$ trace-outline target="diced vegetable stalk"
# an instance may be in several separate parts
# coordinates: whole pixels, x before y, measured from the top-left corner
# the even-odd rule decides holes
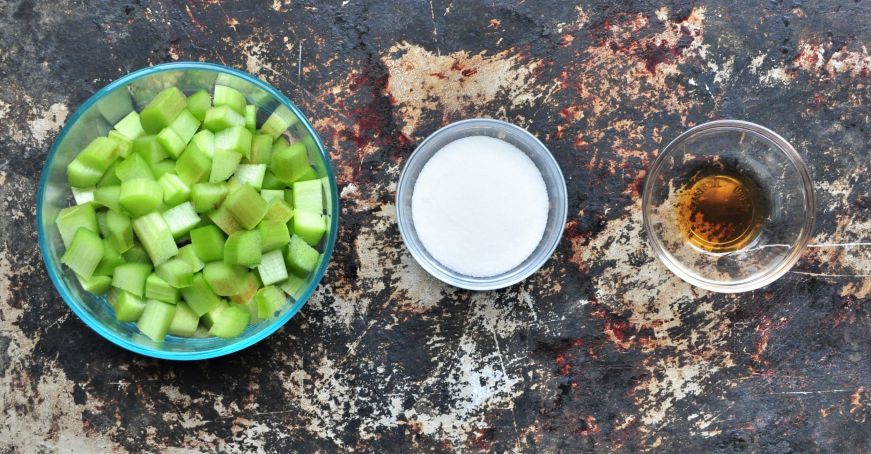
[[[158,266],[155,271],[158,276],[172,286],[180,289],[190,287],[193,281],[193,273],[192,266],[186,261],[179,258],[173,258]]]
[[[184,236],[199,224],[201,220],[199,216],[194,210],[191,202],[184,202],[163,212],[162,216],[170,230],[174,239],[178,239]]]
[[[171,285],[161,278],[156,273],[152,273],[146,280],[145,287],[145,297],[149,299],[154,299],[175,305],[179,299],[179,290]]]
[[[113,163],[118,156],[118,142],[107,137],[98,137],[91,142],[84,150],[79,153],[67,167],[68,182],[73,187],[77,187],[82,188],[95,186],[101,179],[104,173]]]
[[[283,307],[287,300],[285,293],[277,287],[270,285],[259,290],[254,298],[257,305],[258,313],[258,317],[262,319],[266,319],[271,317],[279,310]]]
[[[115,172],[118,179],[122,182],[137,179],[155,179],[152,169],[142,156],[137,153],[132,153],[125,159],[117,163],[115,167]]]
[[[153,174],[155,179],[159,179],[164,175],[172,173],[175,173],[176,162],[172,159],[166,159],[149,165]]]
[[[201,316],[211,311],[221,303],[221,299],[213,292],[205,280],[202,273],[196,273],[193,278],[191,286],[180,290],[182,296],[192,310],[199,316]]]
[[[151,265],[151,261],[147,253],[140,243],[134,241],[134,245],[127,251],[125,251],[122,255],[128,263],[142,263],[146,264]]]
[[[61,238],[66,248],[68,248],[78,230],[82,228],[89,230],[95,234],[99,232],[97,219],[93,204],[86,204],[73,206],[61,209],[55,222],[59,230]]]
[[[244,94],[233,88],[221,85],[215,85],[214,90],[214,106],[227,106],[231,108],[239,114],[245,114],[246,99]]]
[[[121,181],[118,177],[116,173],[116,168],[118,161],[117,159],[112,165],[108,167],[103,176],[97,184],[97,188],[104,187],[114,185],[120,185]]]
[[[141,297],[120,289],[115,289],[110,294],[108,299],[115,312],[116,320],[124,322],[135,322],[140,318],[146,306],[145,302]]]
[[[102,259],[104,254],[104,245],[98,234],[87,228],[82,227],[77,230],[70,244],[62,257],[61,261],[65,264],[79,276],[86,280],[91,278],[95,270]]]
[[[190,264],[194,273],[201,271],[204,266],[204,262],[199,258],[193,248],[193,244],[189,244],[179,249],[178,258],[184,260]]]
[[[281,250],[274,250],[263,255],[260,264],[257,266],[259,275],[261,280],[264,285],[271,285],[287,279],[288,275],[283,255]]]
[[[284,200],[285,194],[284,190],[266,189],[262,189],[260,192],[261,196],[268,204],[274,199],[279,199]]]
[[[224,248],[227,237],[220,229],[213,225],[193,229],[190,233],[191,241],[191,245],[197,257],[203,262],[207,262],[223,260],[224,256]]]
[[[112,278],[108,276],[102,276],[94,275],[89,279],[84,279],[80,276],[76,275],[77,279],[84,290],[95,295],[100,295],[107,292],[111,287],[111,282]]]
[[[211,159],[214,155],[215,143],[214,139],[215,139],[214,133],[208,130],[201,130],[192,138],[188,146],[188,147],[201,153]]]
[[[289,271],[290,271],[302,277],[306,276],[314,270],[317,265],[319,258],[319,253],[302,239],[296,235],[293,235],[288,246],[288,250],[286,256],[286,261]]]
[[[286,188],[286,184],[282,181],[278,179],[272,171],[267,167],[262,186],[263,189],[282,189]]]
[[[224,255],[224,261],[229,264],[242,265],[249,267],[254,267],[260,263],[261,255],[261,241],[259,232],[255,230],[245,231],[243,230],[229,235],[225,244]]]
[[[279,284],[280,288],[289,296],[296,298],[304,287],[306,283],[305,279],[302,278],[293,274],[289,274],[286,280]]]
[[[293,205],[295,210],[300,211],[308,211],[312,213],[323,214],[323,195],[322,183],[318,180],[305,181],[297,182],[293,184]]]
[[[145,285],[147,278],[152,273],[152,268],[150,264],[136,263],[125,263],[116,267],[114,272],[112,284],[113,287],[127,291],[139,297],[144,297]]]
[[[251,301],[252,301],[256,293],[261,286],[261,282],[258,278],[256,273],[252,272],[248,272],[243,279],[240,291],[235,295],[230,296],[231,301],[237,304],[246,304]]]
[[[201,122],[204,120],[206,112],[208,111],[211,106],[211,98],[208,92],[204,90],[200,90],[187,98],[187,108],[193,115],[197,119]]]
[[[93,201],[98,205],[114,210],[119,211],[121,210],[120,201],[120,185],[99,187],[95,189],[93,193],[94,199]]]
[[[176,163],[176,174],[189,186],[207,180],[210,173],[212,164],[212,159],[197,149],[189,146],[181,155]]]
[[[250,131],[254,132],[256,129],[256,105],[246,105],[244,114],[246,122],[245,127]]]
[[[235,180],[239,183],[246,183],[259,190],[262,186],[262,184],[265,174],[266,168],[266,164],[240,164],[235,171]]]
[[[285,139],[282,138],[277,141],[273,147],[270,168],[277,178],[285,183],[289,184],[295,181],[310,167],[305,146],[299,142],[289,145]]]
[[[185,201],[189,200],[191,191],[187,184],[177,175],[173,173],[167,173],[160,177],[158,181],[162,187],[164,202],[170,206],[175,206]]]
[[[170,125],[186,106],[186,97],[177,87],[169,87],[160,92],[140,113],[140,120],[142,127],[147,134],[155,134]]]
[[[285,224],[293,218],[294,213],[293,209],[289,206],[285,200],[278,199],[274,199],[269,202],[268,210],[264,218],[266,220],[275,220],[280,221]]]
[[[288,128],[298,121],[298,117],[283,105],[277,108],[264,123],[261,128],[261,132],[271,135],[275,139],[282,135]]]
[[[135,216],[142,216],[152,211],[162,203],[163,199],[163,193],[161,185],[153,180],[143,179],[139,178],[122,182],[120,191],[119,200],[121,206]]]
[[[229,235],[235,232],[244,229],[223,203],[219,208],[207,214],[209,219],[225,233]]]
[[[247,184],[242,184],[235,190],[228,194],[222,206],[226,206],[235,219],[246,229],[253,229],[263,218],[268,210],[268,205],[254,188]]]
[[[262,252],[267,252],[282,248],[290,241],[290,235],[286,224],[280,220],[270,220],[264,219],[258,226],[258,230],[260,234]]]
[[[233,338],[242,334],[250,321],[250,314],[245,308],[233,305],[229,307],[221,312],[217,319],[210,328],[209,333],[215,336],[223,338]]]
[[[224,300],[220,300],[219,304],[213,309],[205,314],[201,315],[201,321],[203,325],[207,328],[211,328],[220,316],[221,313],[229,307],[229,304]]]
[[[203,276],[214,293],[220,296],[231,296],[240,292],[245,272],[245,268],[240,266],[232,265],[222,262],[211,262],[206,264],[203,270]]]
[[[107,138],[114,141],[117,147],[117,153],[118,157],[122,158],[126,158],[130,153],[132,149],[132,141],[122,134],[117,131],[113,130],[107,134]]]
[[[252,133],[247,129],[242,126],[237,126],[215,132],[215,149],[216,153],[220,150],[226,150],[233,151],[241,155],[246,157],[250,154],[250,150],[252,139]]]
[[[103,257],[95,270],[94,270],[93,275],[97,275],[110,276],[114,274],[116,267],[125,263],[126,262],[120,252],[119,252],[112,246],[108,240],[103,240]]]
[[[133,247],[134,240],[133,236],[132,223],[128,217],[114,210],[110,209],[106,215],[106,219],[107,239],[112,246],[118,251],[123,253]]]
[[[234,173],[242,158],[242,155],[232,150],[227,150],[219,148],[216,148],[212,164],[211,173],[209,179],[209,183],[216,183],[225,181]]]
[[[209,109],[206,113],[203,122],[204,127],[212,132],[216,132],[233,127],[244,127],[245,123],[245,119],[243,115],[239,113],[227,106],[217,106]]]
[[[168,329],[168,334],[176,336],[190,337],[194,335],[199,323],[199,317],[188,305],[183,302],[179,302],[176,306],[176,311]]]
[[[208,212],[217,208],[223,201],[228,191],[226,183],[198,183],[192,186],[191,198],[193,202],[195,211],[199,213]]]
[[[325,218],[320,214],[313,213],[308,211],[299,210],[294,213],[293,223],[294,233],[302,238],[310,245],[314,246],[318,244],[326,231],[326,225]]]
[[[168,331],[176,311],[176,305],[163,302],[156,300],[147,300],[142,314],[137,323],[137,326],[142,333],[157,342],[163,341]]]
[[[70,187],[76,204],[79,205],[90,202],[94,200],[94,196],[95,188],[80,188]]]
[[[152,263],[156,266],[159,265],[177,254],[178,250],[177,246],[173,238],[171,230],[161,215],[155,211],[133,221],[133,228],[136,235],[151,259]]]
[[[144,159],[149,164],[161,161],[169,157],[155,135],[146,135],[135,139],[132,146],[134,152]]]
[[[141,126],[139,114],[134,111],[132,111],[114,125],[114,129],[130,141],[134,140],[145,134],[145,133]]]
[[[181,111],[174,121],[169,126],[169,128],[174,131],[186,146],[190,142],[192,138],[196,133],[200,125],[201,121],[196,118],[189,110],[186,109]]]

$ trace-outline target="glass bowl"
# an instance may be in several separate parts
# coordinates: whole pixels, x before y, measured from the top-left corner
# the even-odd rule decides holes
[[[74,313],[96,332],[122,348],[151,357],[176,360],[196,360],[222,356],[250,346],[273,333],[297,313],[313,293],[324,274],[335,243],[338,223],[338,195],[335,177],[326,151],[320,139],[306,118],[290,100],[270,85],[246,73],[220,65],[194,62],[179,62],[142,69],[114,81],[90,97],[69,119],[52,146],[41,174],[37,199],[37,225],[40,249],[50,278],[64,300]],[[257,106],[258,124],[276,110],[293,125],[284,133],[306,143],[311,162],[323,182],[329,227],[319,247],[322,253],[318,265],[305,282],[273,318],[249,326],[241,336],[233,339],[168,337],[162,342],[155,342],[139,332],[134,323],[118,322],[104,296],[96,296],[83,290],[72,272],[59,262],[64,249],[55,221],[59,210],[74,203],[66,175],[66,167],[82,148],[95,138],[106,134],[115,122],[135,108],[139,110],[164,88],[175,84],[188,95],[202,88],[211,91],[216,82],[235,88],[245,94],[249,102]]]
[[[494,119],[469,119],[450,124],[438,130],[425,139],[410,156],[401,173],[396,196],[396,210],[400,232],[404,243],[418,263],[435,278],[454,286],[471,290],[490,290],[506,287],[521,281],[537,271],[552,255],[562,237],[567,213],[567,195],[565,181],[558,164],[545,146],[529,132],[515,125]],[[497,138],[512,144],[525,153],[533,162],[541,173],[546,186],[549,200],[548,218],[543,236],[533,253],[520,264],[507,272],[487,277],[474,277],[458,273],[439,263],[423,246],[414,227],[411,204],[415,184],[423,167],[434,154],[446,145],[464,137],[481,135]]]
[[[809,172],[801,157],[789,143],[771,130],[752,123],[734,120],[719,120],[699,125],[685,132],[669,144],[656,159],[645,182],[642,203],[644,226],[655,255],[673,272],[688,283],[711,291],[733,293],[752,290],[769,284],[787,272],[795,263],[811,238],[815,220],[815,196]],[[687,206],[707,203],[718,194],[727,196],[736,204],[727,212],[707,212],[721,224],[706,224],[708,233],[724,235],[723,225],[741,235],[731,234],[734,242],[706,243],[696,232],[703,231],[689,219],[705,220],[697,211],[687,217]],[[733,187],[734,182],[745,182],[744,189]]]

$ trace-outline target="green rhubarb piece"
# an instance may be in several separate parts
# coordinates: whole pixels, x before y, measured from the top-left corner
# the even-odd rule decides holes
[[[250,314],[246,309],[237,305],[233,305],[223,310],[210,328],[209,333],[215,336],[223,338],[235,338],[242,334],[249,323],[250,319]]]
[[[256,189],[260,190],[264,177],[266,169],[266,164],[239,164],[235,170],[234,179],[240,184],[245,183],[249,184]]]
[[[113,130],[108,132],[107,138],[114,141],[117,147],[117,156],[122,158],[126,158],[130,153],[132,149],[132,141],[118,131]]]
[[[290,241],[290,235],[286,223],[280,220],[269,220],[265,219],[259,224],[257,229],[260,235],[261,241],[261,248],[262,252],[267,252],[282,248]]]
[[[245,119],[243,115],[239,113],[227,106],[217,106],[209,109],[206,113],[203,122],[203,126],[207,129],[213,132],[217,132],[232,127],[244,127],[245,123]]]
[[[244,113],[245,121],[245,126],[249,131],[254,132],[256,129],[256,105],[246,105]]]
[[[91,142],[86,148],[79,153],[67,167],[68,183],[73,187],[91,187],[96,185],[102,178],[104,173],[113,163],[118,156],[118,141],[106,137],[98,137]]]
[[[94,194],[95,188],[79,188],[71,187],[71,191],[73,195],[74,200],[77,205],[79,205],[93,201],[94,201]]]
[[[132,225],[130,218],[110,208],[106,214],[106,233],[107,241],[111,244],[114,249],[122,253],[126,252],[132,248],[134,243],[134,239]]]
[[[188,147],[181,155],[176,163],[176,174],[189,186],[205,180],[209,177],[212,163],[211,159],[201,151],[193,147]]]
[[[168,127],[157,133],[157,140],[166,152],[173,158],[178,158],[185,149],[187,142],[176,132],[172,128]]]
[[[308,211],[298,210],[294,212],[293,223],[293,229],[295,234],[299,236],[309,244],[313,246],[318,245],[326,230],[326,226],[325,217],[320,214],[313,213]]]
[[[211,108],[211,98],[209,94],[206,90],[200,90],[187,98],[187,108],[194,117],[201,122],[204,120],[206,112]]]
[[[169,126],[186,106],[186,97],[178,88],[173,86],[165,89],[155,96],[151,101],[140,113],[140,120],[142,127],[147,134],[155,134]]]
[[[285,183],[277,178],[274,173],[270,171],[268,167],[267,167],[262,186],[263,189],[272,189],[281,190],[286,187],[286,183]]]
[[[216,183],[225,181],[232,176],[241,160],[242,156],[234,151],[216,148],[213,159],[211,171],[209,179],[209,183]]]
[[[167,333],[176,312],[176,305],[163,302],[156,300],[147,300],[143,311],[136,325],[142,333],[157,342],[163,341]]]
[[[287,279],[288,275],[283,255],[281,250],[275,250],[263,254],[260,263],[257,268],[261,280],[264,285],[271,285]]]
[[[188,110],[186,109],[181,111],[174,121],[169,125],[169,129],[173,130],[182,140],[186,146],[198,130],[201,122]]]
[[[172,234],[173,238],[178,239],[183,237],[200,223],[200,217],[194,210],[193,205],[189,202],[184,202],[163,212],[162,215]]]
[[[260,192],[261,197],[269,204],[274,199],[279,199],[283,200],[285,196],[284,190],[278,189],[262,189]]]
[[[244,267],[236,265],[231,265],[222,261],[223,262],[212,262],[206,263],[202,273],[205,280],[216,295],[223,296],[229,296],[237,294],[241,289],[246,271]]]
[[[68,181],[70,185],[81,185],[86,186],[95,185],[102,177],[104,173],[99,170],[94,168],[88,167],[79,161],[73,160],[67,167],[67,171]]]
[[[208,130],[202,130],[195,134],[188,145],[188,147],[196,150],[211,159],[214,155],[215,143],[214,139],[215,137],[214,133]]]
[[[123,290],[116,289],[111,292],[108,299],[115,312],[116,320],[123,322],[136,322],[141,316],[146,306],[146,304],[142,297]]]
[[[228,191],[226,183],[196,183],[191,190],[191,199],[193,203],[195,211],[199,213],[208,212],[217,208],[223,201]]]
[[[275,139],[282,135],[288,128],[298,121],[298,119],[294,113],[290,111],[287,107],[280,105],[267,119],[261,127],[261,132],[268,134]]]
[[[132,111],[114,125],[114,130],[126,137],[128,141],[132,141],[145,134],[145,133],[141,126],[139,114],[135,111]]]
[[[312,213],[323,214],[323,195],[322,186],[320,180],[310,180],[308,181],[301,181],[294,183],[292,192],[293,196],[293,206],[295,211],[307,211]]]
[[[303,181],[316,180],[320,178],[312,166],[310,167],[298,177],[296,181],[299,182]]]
[[[229,264],[242,265],[249,267],[254,267],[260,263],[261,255],[261,246],[260,235],[258,231],[254,230],[247,231],[243,230],[229,235],[225,244],[223,261]]]
[[[121,182],[137,179],[154,179],[154,175],[151,168],[142,156],[137,153],[132,153],[125,159],[119,162],[115,167],[115,171],[116,175]]]
[[[219,85],[214,85],[214,91],[213,102],[214,106],[228,106],[240,114],[244,114],[245,111],[246,101],[245,95],[236,89],[227,86]]]
[[[239,306],[247,310],[250,316],[250,320],[249,323],[252,324],[256,323],[261,320],[258,316],[258,312],[256,303],[253,297],[249,302]]]
[[[84,290],[95,295],[100,295],[107,292],[111,287],[111,282],[112,278],[109,276],[94,275],[89,279],[84,279],[80,276],[76,275],[77,279]]]
[[[175,288],[186,288],[192,286],[193,274],[192,266],[186,261],[176,257],[169,260],[156,267],[155,272],[159,277]]]
[[[166,159],[149,165],[150,167],[155,178],[155,179],[159,179],[164,175],[171,173],[175,173],[176,169],[176,161],[172,159]]]
[[[193,247],[193,244],[189,244],[185,246],[180,248],[177,257],[188,262],[191,266],[194,273],[201,271],[204,266],[204,263],[199,257],[196,253]]]
[[[256,293],[261,286],[261,282],[258,278],[256,273],[248,272],[245,275],[242,281],[242,285],[238,293],[229,297],[231,301],[237,304],[246,304],[253,300]]]
[[[141,216],[152,211],[162,203],[163,199],[162,186],[155,181],[141,178],[124,181],[121,185],[119,200],[121,206],[135,216]]]
[[[116,171],[117,159],[112,165],[107,168],[102,177],[97,184],[97,188],[103,187],[107,186],[120,185],[121,181],[117,176]]]
[[[204,262],[218,261],[223,260],[225,244],[227,237],[217,226],[211,225],[194,229],[190,232],[191,244],[193,251],[200,260]]]
[[[252,140],[252,133],[247,129],[242,126],[235,126],[219,131],[215,133],[215,149],[216,153],[221,150],[230,150],[247,157],[250,153],[250,149]]]
[[[97,211],[96,214],[98,229],[98,233],[101,237],[105,238],[107,236],[108,232],[106,228],[106,211]]]
[[[240,230],[244,229],[223,203],[219,208],[208,213],[207,216],[210,221],[228,235]]]
[[[170,229],[166,222],[160,214],[155,211],[133,221],[133,226],[134,232],[151,259],[152,263],[156,266],[161,264],[178,253],[178,249]]]
[[[237,188],[228,194],[222,206],[227,208],[240,225],[246,229],[253,229],[263,218],[268,210],[268,205],[254,188],[248,184],[242,184]]]
[[[199,324],[199,317],[188,305],[183,302],[179,302],[176,306],[176,311],[168,329],[168,334],[176,336],[189,337],[193,336]]]
[[[220,314],[230,306],[225,300],[220,300],[220,303],[214,308],[208,312],[202,315],[201,320],[203,325],[208,328],[211,328],[220,316]]]
[[[169,156],[160,143],[155,135],[145,135],[134,140],[132,147],[134,152],[139,155],[149,164],[161,161],[165,159]]]
[[[125,263],[115,267],[112,284],[113,287],[127,291],[139,297],[144,297],[145,285],[147,277],[152,273],[152,268],[150,264],[136,263]]]
[[[271,161],[272,148],[273,140],[271,136],[267,134],[255,134],[252,138],[250,152],[247,159],[247,162],[253,164],[269,164]]]
[[[99,100],[95,106],[97,111],[108,123],[113,124],[117,122],[121,119],[129,112],[133,110],[133,105],[129,94],[126,90],[118,89],[108,93]]]
[[[175,206],[190,199],[191,190],[178,175],[172,173],[168,173],[161,176],[158,181],[162,187],[163,193],[163,199],[166,204],[170,206]]]
[[[320,254],[301,238],[297,235],[293,235],[288,246],[286,257],[286,262],[288,270],[300,276],[306,276],[314,270],[319,260]]]
[[[258,317],[262,319],[267,319],[275,315],[287,302],[287,297],[282,290],[275,286],[269,285],[259,290],[254,298],[258,311]]]
[[[291,145],[283,138],[277,141],[273,147],[270,168],[277,178],[287,184],[290,184],[297,180],[310,166],[306,149],[302,143],[298,142]]]
[[[144,248],[138,242],[134,242],[133,246],[122,254],[125,260],[129,263],[142,263],[146,264],[151,265],[151,260]]]
[[[61,209],[55,222],[59,230],[62,241],[68,248],[76,233],[81,227],[89,230],[95,234],[99,232],[99,228],[95,210],[92,203],[77,205]]]
[[[294,213],[293,209],[289,206],[285,200],[278,199],[274,199],[269,202],[268,210],[264,218],[266,220],[277,220],[287,224],[293,217]]]
[[[149,299],[154,299],[175,305],[179,299],[179,290],[171,285],[160,277],[159,277],[157,273],[152,273],[147,277],[145,284],[145,297]]]
[[[83,279],[87,280],[91,278],[95,270],[102,259],[104,254],[104,245],[98,234],[87,228],[83,227],[78,229],[74,235],[72,240],[62,258],[61,262],[65,264]]]
[[[182,297],[189,306],[198,316],[202,316],[221,304],[221,300],[211,289],[205,280],[202,273],[196,273],[193,278],[191,286],[181,290]]]
[[[280,288],[288,295],[295,298],[299,294],[300,290],[304,288],[306,284],[306,280],[293,274],[289,274],[286,280],[279,284]]]
[[[103,239],[103,257],[94,271],[92,275],[109,276],[113,275],[116,267],[125,263],[126,263],[121,253],[111,245],[110,241]]]
[[[120,197],[120,185],[113,185],[111,186],[107,186],[96,188],[93,192],[93,200],[95,204],[114,210],[119,211],[122,209],[119,201]]]

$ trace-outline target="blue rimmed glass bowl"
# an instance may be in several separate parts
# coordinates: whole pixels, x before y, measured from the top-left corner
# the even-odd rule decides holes
[[[70,118],[52,146],[41,174],[37,199],[37,225],[40,249],[50,278],[65,302],[79,318],[100,335],[122,348],[151,357],[176,360],[197,360],[217,357],[243,349],[269,336],[295,315],[311,296],[324,274],[335,244],[338,225],[338,194],[335,176],[325,147],[307,119],[291,101],[272,86],[246,73],[220,65],[194,62],[179,62],[146,68],[129,74],[113,82],[90,97]],[[274,317],[249,326],[241,336],[233,339],[168,337],[162,342],[155,342],[139,332],[134,323],[118,322],[105,298],[93,295],[83,290],[72,272],[60,263],[64,248],[55,221],[59,210],[74,203],[66,175],[66,167],[83,147],[96,137],[106,135],[114,123],[133,109],[140,110],[162,89],[175,85],[187,94],[203,89],[210,91],[216,83],[233,87],[245,94],[249,102],[257,106],[259,124],[273,112],[278,112],[293,124],[286,133],[307,144],[310,159],[323,183],[329,228],[318,248],[322,253],[318,265],[298,290]]]

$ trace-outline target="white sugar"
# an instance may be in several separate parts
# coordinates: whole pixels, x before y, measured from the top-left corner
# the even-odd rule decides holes
[[[414,226],[424,247],[437,261],[456,272],[473,277],[493,276],[511,270],[530,256],[540,242],[545,230],[549,206],[547,190],[542,175],[531,159],[514,145],[499,139],[483,136],[471,136],[451,142],[433,155],[423,168],[416,182],[412,198],[412,215]]]

